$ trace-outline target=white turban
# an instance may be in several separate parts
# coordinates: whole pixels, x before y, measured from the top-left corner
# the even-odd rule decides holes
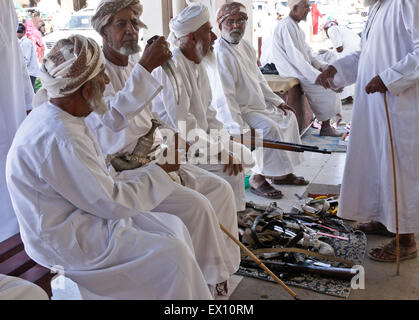
[[[170,27],[171,33],[168,40],[172,43],[176,40],[189,34],[196,31],[206,23],[209,22],[210,17],[208,8],[204,5],[200,3],[193,3],[187,7],[179,14],[170,21]]]
[[[50,52],[43,59],[43,63],[40,69],[40,78],[42,85],[42,89],[37,92],[34,99],[34,107],[38,106],[50,98],[58,98],[70,95],[78,90],[84,84],[98,75],[103,70],[105,61],[103,53],[99,45],[93,39],[85,37],[81,35],[73,35],[66,39],[62,39],[58,41]]]
[[[121,10],[128,7],[133,10],[136,15],[141,16],[143,8],[139,0],[101,0],[91,21],[93,27],[98,33],[102,35],[102,30],[109,22],[114,15]],[[147,28],[145,24],[140,21],[140,28]]]
[[[303,2],[308,2],[308,0],[288,0],[287,2],[287,6],[292,10],[294,7],[295,6],[299,4],[299,3],[305,1]]]

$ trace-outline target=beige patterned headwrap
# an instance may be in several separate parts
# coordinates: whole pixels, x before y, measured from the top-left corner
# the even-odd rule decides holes
[[[102,29],[109,23],[111,19],[116,13],[125,8],[130,7],[136,15],[141,16],[143,8],[139,0],[101,0],[91,21],[93,27],[98,33],[102,35]],[[148,28],[144,23],[140,21],[140,28]]]
[[[105,61],[103,53],[99,45],[93,39],[85,37],[81,35],[73,35],[68,38],[59,40],[48,54],[43,59],[43,63],[40,69],[40,78],[42,85],[42,89],[38,91],[34,99],[34,106],[38,106],[50,98],[58,98],[70,95],[75,92],[84,84],[98,75],[103,70]]]
[[[217,14],[217,22],[221,30],[221,26],[222,22],[230,16],[240,13],[246,20],[248,19],[248,15],[246,9],[246,8],[242,3],[236,2],[230,2],[232,3],[227,3],[223,5],[218,9]]]

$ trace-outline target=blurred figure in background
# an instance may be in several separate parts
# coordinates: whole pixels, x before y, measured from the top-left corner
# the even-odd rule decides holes
[[[17,31],[17,36],[19,40],[20,47],[21,47],[24,59],[31,81],[34,92],[35,92],[35,81],[39,74],[39,67],[35,47],[31,40],[26,37],[26,31],[25,26],[20,22]]]
[[[343,57],[353,52],[360,50],[361,44],[361,38],[353,31],[347,27],[339,25],[337,21],[330,21],[325,24],[323,28],[327,36],[331,41],[334,48],[334,54],[329,55],[329,58],[326,62],[330,64],[334,61]],[[353,102],[353,97],[355,90],[355,84],[353,84],[344,88],[343,92],[340,94],[342,102],[342,104],[348,104]]]

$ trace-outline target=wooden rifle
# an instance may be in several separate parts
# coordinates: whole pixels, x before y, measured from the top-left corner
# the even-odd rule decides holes
[[[230,139],[236,142],[243,144],[247,146],[252,150],[254,150],[256,146],[256,142],[265,148],[273,149],[290,151],[295,152],[312,152],[326,154],[331,154],[332,152],[326,149],[321,149],[317,146],[312,146],[292,143],[286,142],[277,141],[265,139],[261,140],[262,139],[256,139],[252,135],[251,139],[247,139],[242,137],[239,139],[232,137]]]

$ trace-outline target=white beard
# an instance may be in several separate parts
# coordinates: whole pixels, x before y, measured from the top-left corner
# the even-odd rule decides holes
[[[231,33],[227,31],[223,26],[222,28],[222,38],[226,40],[228,42],[232,44],[237,44],[240,42],[244,35],[244,33],[239,33],[241,34],[235,33],[232,36],[233,31],[238,30],[236,31],[240,31],[241,30],[233,29]]]
[[[137,44],[134,45],[130,47],[129,46],[125,47],[122,47],[118,49],[115,47],[111,37],[109,34],[106,34],[107,41],[109,46],[116,51],[121,54],[125,56],[129,56],[135,54],[139,52],[141,52],[141,47]]]
[[[103,94],[100,89],[98,83],[94,80],[92,84],[93,85],[94,93],[87,101],[92,112],[94,112],[97,114],[102,115],[108,111],[108,106],[104,99],[103,98]]]
[[[369,7],[373,5],[380,0],[363,0],[363,4],[365,7]]]
[[[216,62],[217,64],[215,53],[211,50],[209,50],[207,54],[204,57],[203,48],[203,43],[202,41],[198,41],[198,42],[195,49],[196,50],[196,54],[201,62],[212,67],[216,67]]]

